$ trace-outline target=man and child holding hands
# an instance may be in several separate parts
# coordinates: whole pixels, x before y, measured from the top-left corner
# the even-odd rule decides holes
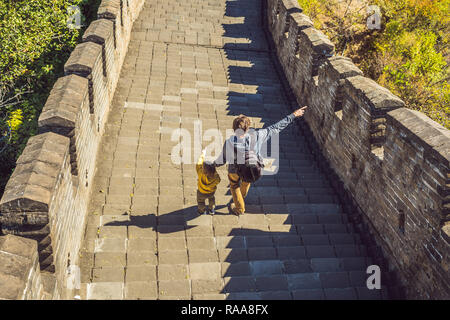
[[[205,161],[205,155],[206,151],[204,149],[196,166],[198,177],[198,188],[197,192],[198,214],[204,214],[206,213],[215,214],[215,194],[217,187],[221,180],[215,168],[228,163],[228,178],[233,199],[228,205],[230,213],[241,215],[245,213],[245,204],[244,199],[247,194],[251,184],[259,179],[264,166],[262,156],[260,155],[261,149],[265,142],[274,134],[280,132],[293,122],[294,119],[303,116],[307,107],[303,107],[295,111],[277,123],[270,126],[268,128],[256,130],[250,130],[250,119],[242,114],[233,120],[233,126],[234,134],[224,142],[221,155],[213,162],[209,162]],[[206,206],[206,200],[208,200],[208,206]]]

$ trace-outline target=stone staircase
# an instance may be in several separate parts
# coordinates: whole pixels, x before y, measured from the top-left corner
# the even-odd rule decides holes
[[[225,130],[230,129],[233,118],[241,113],[250,116],[257,128],[272,124],[291,112],[287,98],[275,69],[261,26],[261,0],[236,1],[212,0],[207,2],[190,0],[178,1],[148,0],[135,25],[103,141],[93,190],[81,260],[82,281],[81,298],[89,299],[387,299],[386,289],[369,291],[366,287],[366,269],[372,262],[363,243],[351,224],[325,174],[321,171],[297,125],[293,124],[279,135],[279,173],[265,176],[251,187],[246,199],[247,213],[239,217],[228,214],[226,204],[231,200],[225,167],[219,169],[222,180],[216,195],[217,211],[215,216],[197,215],[196,210],[196,173],[194,164],[174,164],[171,157],[175,143],[171,136],[175,129],[185,129],[195,137],[194,123],[201,121],[203,131],[216,128],[225,136]]]

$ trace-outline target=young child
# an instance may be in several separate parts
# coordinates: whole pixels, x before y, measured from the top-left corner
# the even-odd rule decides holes
[[[220,177],[215,168],[211,163],[205,162],[205,156],[206,150],[203,150],[201,155],[198,161],[196,166],[196,170],[198,175],[198,188],[197,192],[198,214],[207,214],[206,207],[206,199],[208,199],[208,208],[210,214],[215,214],[215,193],[217,189],[217,186],[220,182]]]

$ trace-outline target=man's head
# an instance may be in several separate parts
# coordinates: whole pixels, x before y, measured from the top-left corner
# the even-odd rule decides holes
[[[234,119],[233,124],[233,129],[236,133],[237,130],[240,134],[244,134],[247,133],[250,127],[251,123],[250,119],[247,116],[243,115],[239,115],[238,117]]]

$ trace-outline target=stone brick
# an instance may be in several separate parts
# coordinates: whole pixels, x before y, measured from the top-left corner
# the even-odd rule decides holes
[[[159,289],[159,295],[160,299],[166,296],[172,297],[181,296],[179,297],[189,296],[191,295],[191,291],[190,284],[189,280],[165,280],[161,281],[162,280],[158,281]]]
[[[93,271],[93,282],[123,282],[125,277],[125,272],[123,267],[103,267],[99,268],[94,268]]]
[[[156,266],[128,266],[126,269],[126,276],[125,280],[126,282],[133,281],[155,281],[156,279]]]
[[[217,279],[221,277],[221,272],[220,263],[216,262],[209,262],[207,263],[190,263],[189,266],[190,278],[194,280],[195,279],[201,280],[202,279],[210,279],[212,280]]]
[[[114,300],[123,299],[124,282],[98,282],[96,283],[89,283],[87,286],[87,299],[92,300]]]
[[[127,299],[140,300],[144,299],[145,300],[150,300],[157,299],[158,295],[157,288],[157,281],[144,282],[140,281],[138,282],[127,282],[125,285],[125,298]]]
[[[166,264],[168,265],[159,265],[158,268],[158,280],[184,280],[189,279],[189,273],[187,265],[181,264],[176,264],[172,265]],[[192,279],[192,274],[191,277]]]

